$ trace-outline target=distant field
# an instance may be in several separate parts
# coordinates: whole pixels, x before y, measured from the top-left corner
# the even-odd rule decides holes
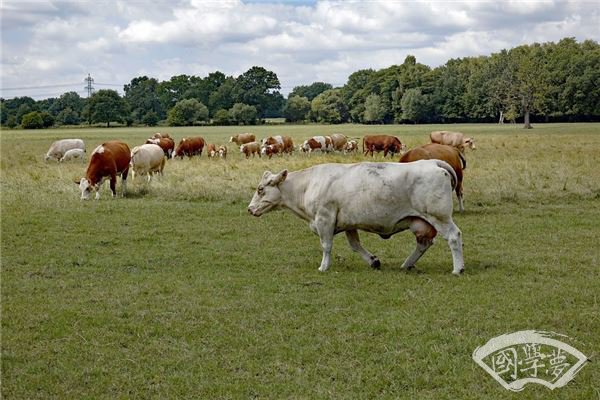
[[[600,124],[537,124],[532,131],[511,125],[340,126],[296,125],[240,127],[159,128],[175,137],[201,135],[208,141],[225,145],[232,134],[250,131],[261,137],[277,134],[291,135],[297,143],[313,135],[339,132],[356,138],[375,133],[396,134],[410,147],[427,142],[430,130],[458,130],[475,137],[478,150],[467,153],[468,167],[465,173],[465,213],[454,216],[463,233],[466,272],[462,277],[453,277],[449,247],[441,237],[419,262],[417,271],[403,272],[399,266],[414,247],[414,237],[406,232],[387,240],[363,232],[363,245],[382,259],[382,271],[371,270],[349,248],[343,235],[336,237],[330,271],[317,272],[321,256],[319,241],[302,221],[288,212],[274,212],[256,220],[245,209],[264,170],[299,169],[318,163],[363,161],[362,155],[295,155],[281,158],[244,160],[232,145],[227,161],[202,158],[168,161],[164,175],[147,186],[142,181],[130,182],[128,197],[112,199],[106,186],[99,201],[81,202],[73,179],[84,175],[85,163],[45,163],[43,157],[53,139],[72,137],[84,138],[89,153],[102,141],[119,138],[133,146],[142,143],[156,128],[17,130],[0,132],[1,233],[2,395],[8,398],[347,398],[490,399],[523,398],[600,399],[600,372],[596,362],[588,363],[566,387],[552,391],[536,384],[515,395],[505,390],[470,359],[474,349],[497,335],[528,329],[559,332],[573,338],[568,342],[595,361],[600,345],[600,251],[598,245],[600,213]]]

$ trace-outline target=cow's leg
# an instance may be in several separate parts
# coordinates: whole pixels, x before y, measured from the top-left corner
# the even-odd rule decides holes
[[[416,237],[416,247],[412,254],[406,259],[401,268],[409,269],[413,268],[415,264],[433,243],[433,240],[437,233],[434,227],[425,221],[419,218],[413,218],[410,224],[410,229]]]
[[[457,183],[456,192],[459,208],[459,212],[464,212],[464,199],[462,187],[462,183],[458,184]]]
[[[111,174],[110,181],[110,187],[112,194],[113,199],[116,195],[116,181],[117,179],[116,174]]]
[[[129,169],[125,169],[122,173],[121,175],[122,183],[122,193],[123,197],[127,196],[126,195],[127,189],[127,180]]]
[[[462,250],[462,234],[459,228],[454,223],[450,217],[448,220],[443,222],[433,218],[430,222],[445,239],[446,239],[451,250],[453,261],[453,274],[458,275],[464,272],[464,262]]]
[[[368,251],[361,245],[357,229],[356,230],[345,231],[348,242],[350,246],[354,252],[358,252],[365,262],[367,262],[371,267],[376,269],[380,268],[380,260],[374,255]]]
[[[329,267],[331,262],[330,257],[333,242],[335,223],[334,218],[329,218],[329,216],[325,214],[318,215],[310,228],[318,234],[323,251],[323,255],[321,264],[318,271],[325,272]]]

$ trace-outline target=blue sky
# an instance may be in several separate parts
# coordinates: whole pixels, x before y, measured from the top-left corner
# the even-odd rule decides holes
[[[2,42],[1,67],[2,96],[6,98],[23,95],[41,98],[56,96],[72,89],[83,94],[84,79],[89,72],[97,83],[96,88],[113,88],[119,90],[135,76],[147,75],[163,80],[179,74],[205,75],[216,70],[236,76],[257,64],[278,73],[284,95],[295,86],[320,80],[342,86],[350,73],[363,68],[381,68],[402,62],[408,54],[416,55],[418,61],[434,67],[443,64],[450,58],[483,55],[526,43],[556,41],[564,37],[600,40],[600,1],[414,1],[408,0],[324,1],[156,0],[41,1],[19,0],[3,0],[0,6]]]

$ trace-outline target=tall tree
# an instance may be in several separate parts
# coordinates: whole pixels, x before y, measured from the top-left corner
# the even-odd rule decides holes
[[[262,67],[254,66],[237,78],[233,94],[236,102],[242,103],[254,106],[257,110],[260,119],[265,116],[267,110],[271,108],[274,103],[278,103],[280,108],[283,106],[283,99],[278,91],[280,88],[280,82],[275,72],[269,71]],[[280,100],[273,100],[279,96]]]
[[[311,110],[312,118],[318,122],[337,124],[345,122],[348,120],[348,111],[346,105],[343,100],[342,94],[340,89],[331,89],[322,93],[314,99],[311,104]]]
[[[304,121],[307,117],[311,109],[311,104],[307,97],[303,97],[297,96],[293,96],[288,98],[285,108],[283,113],[287,121],[291,122]]]
[[[152,112],[157,115],[159,119],[165,117],[165,111],[159,97],[159,82],[154,78],[150,78],[146,76],[133,78],[130,83],[124,86],[124,90],[125,94],[124,99],[128,104],[131,111],[131,116],[136,123],[141,122],[147,114]]]
[[[322,82],[314,82],[309,85],[303,85],[294,87],[290,93],[288,99],[295,96],[304,97],[311,101],[320,94],[327,90],[334,88],[331,84]]]
[[[93,94],[89,101],[89,112],[91,121],[94,122],[106,123],[106,127],[110,127],[110,122],[122,122],[127,114],[127,107],[125,102],[116,91],[108,89],[102,89]]]

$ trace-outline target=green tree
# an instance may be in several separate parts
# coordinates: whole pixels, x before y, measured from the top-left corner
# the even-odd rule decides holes
[[[155,114],[158,119],[165,117],[165,111],[163,105],[160,100],[159,91],[159,82],[154,78],[150,78],[146,76],[133,78],[130,83],[124,86],[124,90],[125,94],[124,99],[128,104],[131,111],[131,116],[136,123],[144,122],[143,120],[146,115],[151,112]]]
[[[78,93],[74,92],[66,92],[57,99],[51,105],[48,110],[52,115],[56,116],[62,111],[68,108],[73,112],[78,113],[78,119],[85,105],[85,99],[81,98]]]
[[[159,117],[157,113],[153,111],[150,111],[146,113],[142,119],[142,121],[145,125],[150,126],[155,126],[157,125],[159,121]]]
[[[21,126],[25,129],[39,129],[44,127],[44,122],[41,114],[37,111],[33,111],[22,116],[21,122]]]
[[[386,115],[386,109],[382,104],[381,97],[376,94],[370,94],[366,99],[365,104],[365,108],[363,121],[366,123],[382,123]]]
[[[46,128],[53,126],[55,122],[55,118],[49,113],[44,111],[40,113],[43,123],[43,127]]]
[[[178,102],[168,113],[167,121],[170,126],[190,126],[201,121],[207,121],[209,116],[208,108],[203,104],[194,99],[186,99]]]
[[[17,117],[13,115],[9,115],[6,122],[6,126],[10,128],[14,128],[19,125],[18,124],[16,118]]]
[[[403,109],[402,118],[405,120],[413,121],[415,124],[424,119],[429,111],[429,105],[427,97],[421,93],[421,89],[408,89],[402,98],[401,103],[402,111]]]
[[[220,109],[215,112],[213,119],[213,123],[216,125],[229,125],[231,121],[230,120],[230,115],[228,111],[224,109]]]
[[[225,109],[226,110],[231,108],[235,102],[234,99],[234,89],[236,83],[234,77],[227,77],[217,89],[210,94],[209,99],[209,108],[213,116],[215,112],[221,109]]]
[[[293,96],[288,98],[283,114],[287,121],[292,122],[302,121],[306,119],[311,109],[311,103],[307,97]]]
[[[125,102],[115,90],[103,89],[93,94],[89,100],[89,113],[91,121],[97,123],[105,123],[108,128],[111,122],[122,122],[127,114],[127,108]]]
[[[258,113],[257,109],[253,106],[241,103],[235,103],[229,111],[231,121],[238,124],[249,125],[255,124],[257,119]]]
[[[279,105],[280,110],[283,105],[284,99],[278,91],[280,88],[280,83],[276,74],[262,67],[254,66],[237,78],[233,92],[233,96],[236,103],[242,103],[253,106],[257,109],[258,115],[261,118],[265,117],[267,110],[271,110]]]
[[[303,85],[294,87],[290,93],[288,99],[296,96],[300,97],[304,97],[311,101],[320,94],[327,90],[329,90],[334,87],[330,84],[322,82],[315,82],[309,85]]]
[[[342,94],[340,89],[332,89],[322,93],[314,99],[311,104],[311,112],[312,118],[318,122],[336,124],[346,122],[348,119],[348,111],[346,105],[343,100]]]
[[[59,112],[56,118],[56,122],[60,125],[78,125],[80,122],[80,118],[78,113],[73,110],[69,107],[67,107]]]

